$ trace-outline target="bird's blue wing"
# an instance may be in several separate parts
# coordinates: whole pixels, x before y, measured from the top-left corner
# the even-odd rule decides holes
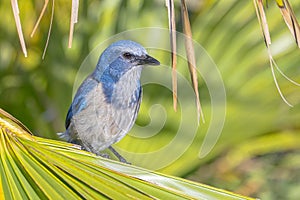
[[[66,117],[65,126],[67,130],[69,126],[73,117],[81,111],[85,109],[87,106],[86,96],[92,91],[99,82],[98,82],[94,79],[90,77],[88,77],[81,85],[77,91],[77,92],[69,109]]]
[[[136,120],[140,107],[141,102],[142,98],[142,92],[143,94],[142,89],[140,86],[139,89],[138,89],[136,94],[137,96],[137,103],[135,109],[134,118],[133,116],[134,122]]]
[[[69,127],[72,117],[82,110],[86,107],[86,102],[84,97],[82,96],[83,97],[74,98],[74,100],[69,109],[66,117],[65,125],[66,129]]]
[[[72,115],[73,117],[72,104],[69,108],[66,118],[65,123],[65,127],[67,130],[69,126],[71,121]]]

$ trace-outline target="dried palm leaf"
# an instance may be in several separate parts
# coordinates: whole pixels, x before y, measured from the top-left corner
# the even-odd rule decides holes
[[[77,24],[78,20],[78,16],[79,4],[79,0],[72,0],[71,16],[70,23],[70,27],[69,38],[68,47],[71,48],[72,46],[73,36],[74,30],[74,26],[76,22]]]
[[[201,105],[199,96],[198,83],[195,55],[192,37],[192,33],[189,19],[188,12],[185,0],[181,0],[181,7],[183,26],[183,30],[185,34],[185,45],[188,62],[189,69],[193,86],[194,91],[196,96],[196,101],[198,117],[198,122],[200,121],[200,117],[204,123],[205,121]]]
[[[258,16],[258,21],[260,25],[261,30],[263,34],[263,35],[267,48],[269,48],[270,43],[271,45],[271,40],[268,26],[265,13],[264,11],[263,4],[262,0],[253,0],[256,12],[257,18]]]
[[[277,4],[280,9],[282,16],[290,31],[293,35],[295,39],[296,43],[300,49],[300,27],[295,15],[291,6],[290,5],[288,0],[276,0]]]
[[[278,92],[282,99],[288,106],[293,107],[293,105],[286,99],[281,90],[275,75],[274,66],[275,66],[279,73],[286,79],[290,82],[298,86],[300,86],[300,84],[294,81],[284,74],[280,69],[273,58],[270,48],[271,42],[271,40],[268,25],[266,18],[266,17],[263,6],[263,1],[261,0],[253,0],[256,12],[261,29],[264,37],[266,46],[268,51],[269,60],[271,69],[271,71],[275,85],[278,91]],[[279,1],[277,1],[278,7],[279,6],[282,4],[278,4]],[[282,1],[282,3],[286,3],[286,1]]]
[[[48,31],[47,38],[43,53],[42,58],[43,59],[44,59],[49,42],[50,37],[51,33],[52,26],[53,22],[54,14],[54,10],[55,0],[52,0],[52,4],[51,15],[49,27]],[[49,1],[50,0],[45,0],[44,5],[42,9],[38,19],[36,23],[35,24],[35,25],[31,34],[31,37],[33,37],[39,25],[41,20],[45,13],[45,11],[48,5]]]
[[[38,18],[37,22],[36,22],[32,32],[30,36],[33,37],[39,25],[41,20],[44,15],[49,2],[49,0],[45,0],[44,5]]]
[[[48,45],[50,37],[52,27],[54,15],[54,10],[55,0],[52,0],[52,7],[51,16],[49,28],[46,42],[42,57],[43,60],[45,56],[45,55]]]
[[[11,0],[12,10],[13,12],[16,25],[19,38],[21,46],[23,52],[25,57],[27,57],[27,51],[25,42],[22,30],[22,28],[19,15],[19,11],[18,4],[17,0]]]
[[[168,10],[169,27],[170,33],[171,54],[172,75],[172,79],[173,97],[173,107],[176,112],[177,110],[177,74],[176,67],[177,63],[176,50],[176,26],[175,15],[174,4],[174,0],[166,0],[166,6]]]

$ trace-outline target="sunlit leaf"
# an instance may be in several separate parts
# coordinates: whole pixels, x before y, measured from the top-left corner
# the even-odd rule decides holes
[[[0,109],[0,156],[1,154],[0,164],[1,182],[0,191],[3,191],[1,195],[8,199],[41,199],[45,198],[58,199],[76,199],[80,198],[89,199],[98,199],[102,198],[117,199],[208,199],[252,199],[197,183],[147,170],[100,157],[88,152],[82,151],[75,145],[63,142],[36,137],[30,134],[19,121],[4,111]]]

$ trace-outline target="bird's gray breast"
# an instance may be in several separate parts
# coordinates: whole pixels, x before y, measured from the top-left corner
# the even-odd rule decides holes
[[[77,136],[81,141],[83,146],[91,151],[96,153],[106,148],[112,144],[118,141],[126,135],[133,125],[136,119],[139,108],[141,97],[141,88],[139,80],[140,72],[136,72],[132,71],[127,73],[119,79],[119,81],[113,86],[111,95],[110,96],[110,101],[107,101],[107,96],[104,91],[103,83],[100,82],[87,94],[86,99],[87,104],[85,109],[78,113],[73,117],[72,124],[76,130]]]

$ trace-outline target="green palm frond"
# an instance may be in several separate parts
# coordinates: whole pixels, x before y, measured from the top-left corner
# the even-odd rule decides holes
[[[1,199],[76,199],[80,198],[91,199],[109,198],[114,199],[180,199],[251,199],[205,185],[162,174],[103,158],[88,152],[83,151],[76,145],[33,136],[23,124],[1,109],[0,114],[0,151],[1,157],[0,164],[1,182],[0,193]]]

